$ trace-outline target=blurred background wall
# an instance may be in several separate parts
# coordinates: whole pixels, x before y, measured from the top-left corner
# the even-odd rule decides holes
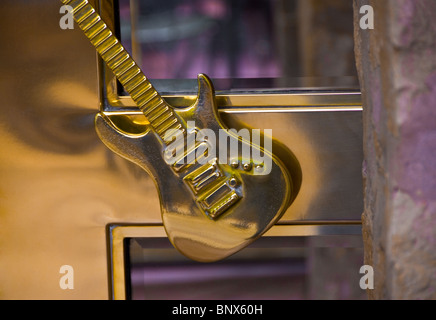
[[[436,78],[436,1],[430,0],[355,0],[356,55],[363,100],[364,142],[365,211],[363,217],[363,226],[365,246],[365,262],[374,268],[375,289],[369,291],[370,297],[378,299],[436,299],[436,293]],[[362,30],[359,26],[360,17],[359,10],[362,5],[372,5],[375,13],[375,25],[373,30]]]
[[[152,78],[193,78],[199,72],[208,73],[213,78],[281,78],[282,85],[287,85],[286,79],[294,77],[356,77],[353,36],[353,9],[351,1],[343,0],[210,0],[158,1],[120,0],[122,26],[120,31],[127,46],[133,41],[132,51],[141,57],[143,67]],[[135,11],[129,9],[135,7]]]

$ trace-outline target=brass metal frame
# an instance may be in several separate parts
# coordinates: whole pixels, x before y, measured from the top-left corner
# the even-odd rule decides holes
[[[110,259],[110,273],[111,277],[110,290],[110,298],[114,300],[125,300],[127,296],[126,275],[127,270],[125,265],[126,261],[125,256],[125,240],[131,238],[165,238],[166,234],[163,225],[110,225],[108,228],[108,255]],[[280,237],[292,235],[293,237],[310,236],[345,235],[361,235],[361,225],[339,225],[276,225],[265,233],[263,237]]]
[[[265,93],[254,94],[221,94],[218,92],[216,97],[218,105],[220,106],[220,112],[228,113],[261,111],[278,112],[272,107],[281,107],[279,112],[315,112],[338,111],[362,111],[361,95],[360,92],[335,92],[313,93],[263,94]],[[196,95],[164,95],[163,97],[172,105],[176,107],[181,107],[192,104],[196,100]],[[118,96],[116,99],[111,101],[111,105],[124,108],[135,108],[133,100],[130,97]]]
[[[220,112],[228,113],[243,112],[277,112],[273,107],[282,107],[279,112],[315,112],[338,111],[362,111],[361,93],[357,91],[344,90],[340,91],[321,90],[317,93],[312,90],[308,92],[276,93],[242,94],[230,94],[217,92],[216,97]],[[106,112],[115,111],[133,111],[133,113],[138,110],[131,97],[119,95],[119,84],[116,78],[100,57],[98,57],[99,77],[100,88],[101,110]],[[106,22],[109,28],[116,30],[114,10],[114,0],[99,0],[96,7],[99,11],[99,13]],[[185,94],[179,95],[175,94],[173,95],[163,95],[163,98],[171,105],[175,107],[183,107],[192,105],[196,98],[196,94]]]

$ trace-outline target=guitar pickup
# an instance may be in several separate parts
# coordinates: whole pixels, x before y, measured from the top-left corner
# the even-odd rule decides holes
[[[229,179],[225,179],[226,177],[219,164],[215,161],[202,166],[189,174],[185,176],[184,180],[196,196],[196,200],[206,215],[215,220],[241,198],[235,191],[236,186],[240,185],[240,182],[233,176]]]
[[[206,214],[207,215],[214,220],[215,220],[237,202],[241,197],[230,187],[225,183],[206,196],[203,200],[199,201],[200,205]]]
[[[187,175],[184,179],[191,189],[196,195],[200,193],[219,179],[225,176],[224,175],[216,161],[212,162],[214,163],[209,163],[203,166],[198,169]]]
[[[178,160],[176,160],[172,166],[173,170],[177,173],[183,172],[184,171],[193,165],[200,159],[202,158],[203,154],[199,154],[199,150],[206,150],[208,146],[206,142],[202,142],[197,145],[193,148],[185,153],[184,154],[182,158]]]

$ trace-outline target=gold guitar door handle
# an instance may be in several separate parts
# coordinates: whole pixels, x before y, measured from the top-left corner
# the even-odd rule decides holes
[[[278,221],[293,199],[292,180],[291,175],[279,158],[267,150],[241,138],[225,127],[218,114],[213,84],[206,75],[198,75],[199,92],[196,102],[188,108],[175,109],[163,99],[87,0],[60,0],[73,8],[73,17],[98,52],[151,124],[140,134],[124,131],[117,127],[108,114],[101,112],[96,116],[96,130],[103,143],[114,152],[143,168],[153,177],[159,192],[162,218],[167,235],[174,246],[183,254],[192,259],[203,262],[212,262],[228,257],[253,242]]]

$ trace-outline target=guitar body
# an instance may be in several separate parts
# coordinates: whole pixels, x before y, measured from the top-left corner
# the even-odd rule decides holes
[[[150,126],[142,134],[134,134],[120,130],[105,113],[99,113],[96,118],[96,127],[98,135],[109,149],[139,166],[149,173],[154,180],[159,192],[163,225],[171,242],[182,254],[194,260],[202,262],[212,262],[228,257],[253,242],[279,220],[291,201],[292,187],[290,174],[277,157],[227,130],[219,118],[212,84],[206,76],[199,74],[199,94],[195,104],[182,110],[171,108],[183,124],[195,123],[194,132],[201,133],[204,128],[221,140],[225,134],[228,147],[238,145],[238,152],[236,156],[216,142],[216,153],[203,161],[183,162],[191,152],[185,141],[183,155],[170,163],[166,156],[171,149],[172,145],[165,144]],[[244,156],[242,152],[246,147],[259,152],[263,157],[263,162],[259,163]],[[198,157],[201,146],[210,143],[210,139],[204,137],[196,140],[194,149]],[[225,162],[218,156],[223,151],[228,155]]]

